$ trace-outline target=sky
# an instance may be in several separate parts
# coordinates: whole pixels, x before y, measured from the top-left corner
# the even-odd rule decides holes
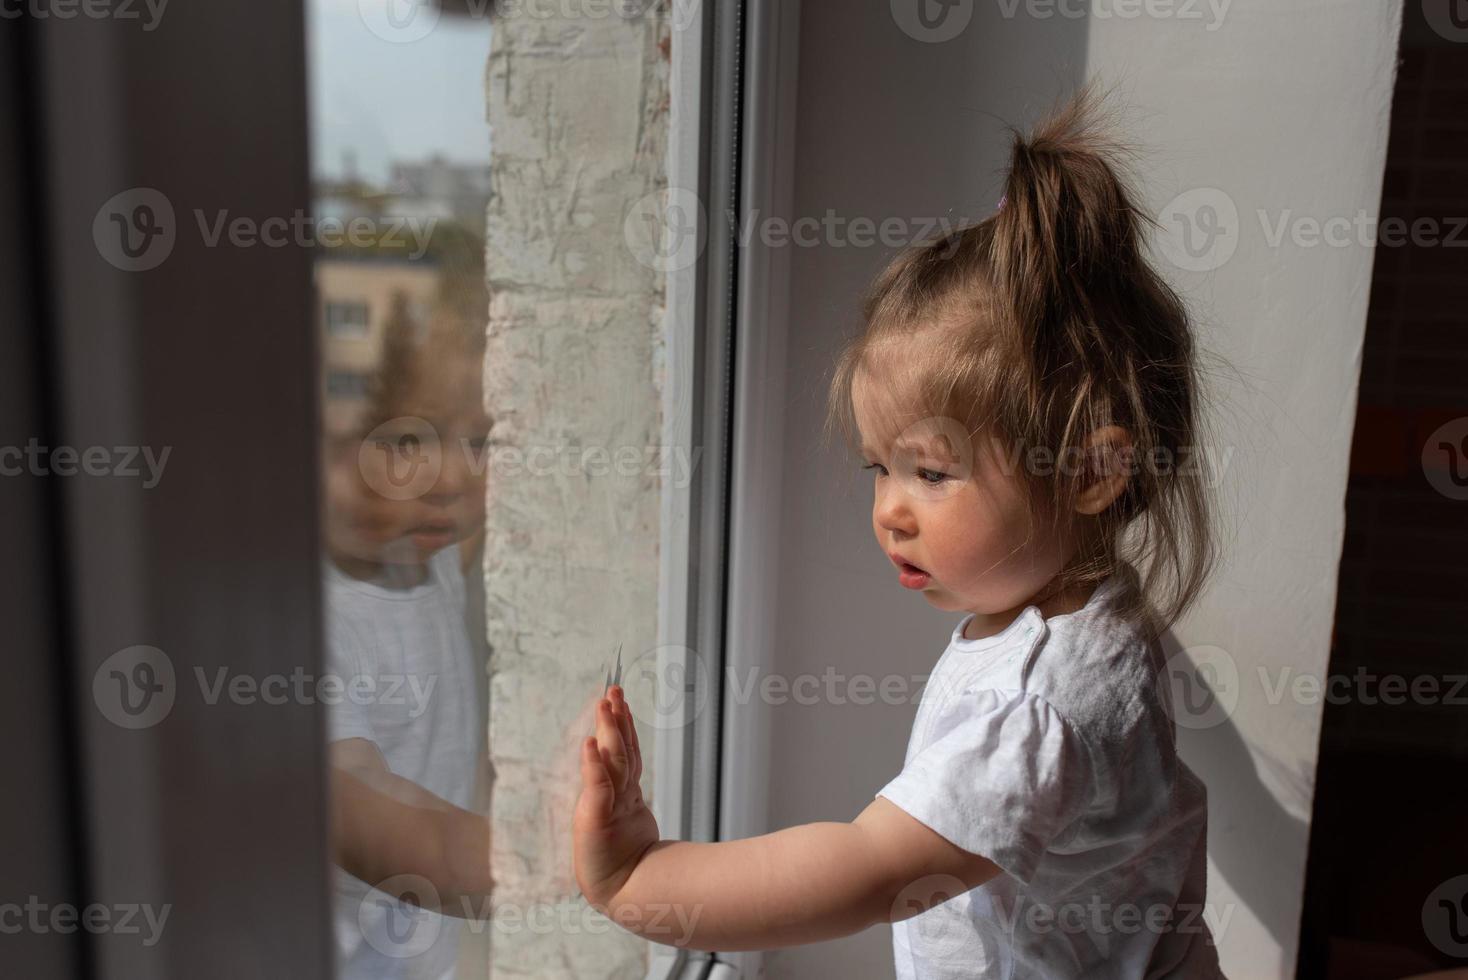
[[[486,21],[439,16],[435,22],[421,15],[428,8],[412,6],[421,0],[310,0],[307,7],[313,175],[341,176],[345,151],[355,150],[358,175],[379,182],[386,177],[389,161],[422,159],[437,153],[459,163],[488,163],[489,133],[484,117],[484,67],[489,52],[490,28]],[[397,20],[384,19],[384,6],[394,4]],[[393,24],[406,25],[396,34]]]

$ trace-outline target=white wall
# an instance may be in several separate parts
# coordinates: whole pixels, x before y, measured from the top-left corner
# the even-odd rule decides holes
[[[1184,753],[1210,786],[1210,899],[1229,920],[1220,941],[1229,975],[1251,978],[1292,975],[1319,717],[1318,706],[1268,703],[1255,667],[1324,672],[1333,615],[1346,469],[1372,256],[1367,247],[1270,248],[1254,211],[1261,208],[1325,217],[1376,211],[1385,151],[1399,0],[1245,0],[1196,7],[1201,19],[1034,16],[1057,6],[1012,0],[973,3],[971,22],[950,41],[923,43],[899,29],[888,3],[802,0],[791,215],[929,219],[980,218],[993,210],[1007,148],[1004,123],[1026,124],[1092,72],[1119,83],[1133,131],[1142,139],[1141,186],[1156,212],[1184,189],[1219,188],[1240,211],[1231,260],[1210,272],[1171,271],[1199,312],[1203,341],[1238,366],[1238,377],[1223,376],[1215,425],[1229,464],[1224,472],[1226,561],[1202,607],[1177,628],[1173,645],[1222,647],[1241,671],[1237,707],[1225,724],[1184,733]],[[867,476],[839,446],[823,452],[818,437],[831,358],[858,318],[858,295],[892,249],[828,244],[787,250],[790,282],[783,403],[783,442],[773,447],[782,502],[768,594],[775,596],[773,667],[781,674],[924,675],[956,620],[899,588],[871,535]],[[900,767],[915,705],[768,705],[771,733],[768,827],[854,816]],[[842,941],[768,955],[765,968],[773,977],[891,976],[889,932],[880,928]],[[1126,0],[1095,0],[1093,14],[1131,9]],[[1183,205],[1217,202],[1195,194]]]
[[[1271,245],[1281,221],[1377,215],[1402,6],[1394,0],[1326,3],[1234,0],[1215,31],[1167,19],[1092,21],[1088,47],[1089,70],[1122,79],[1146,114],[1144,134],[1153,148],[1142,168],[1155,214],[1178,194],[1211,187],[1227,196],[1194,192],[1184,211],[1198,202],[1232,203],[1239,214],[1231,259],[1214,271],[1176,272],[1174,279],[1195,301],[1209,343],[1232,360],[1242,376],[1223,386],[1215,423],[1218,447],[1233,454],[1221,485],[1232,539],[1208,602],[1175,631],[1183,647],[1214,646],[1228,652],[1239,669],[1238,700],[1226,724],[1181,731],[1184,755],[1210,787],[1210,902],[1221,915],[1235,913],[1220,941],[1227,972],[1240,977],[1293,976],[1320,721],[1320,706],[1271,700],[1272,687],[1289,671],[1324,676],[1327,666],[1344,524],[1344,497],[1373,254],[1367,245]]]

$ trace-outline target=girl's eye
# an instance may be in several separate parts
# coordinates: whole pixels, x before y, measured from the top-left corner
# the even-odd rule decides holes
[[[879,475],[886,475],[886,468],[880,464],[874,463],[869,463],[862,468],[866,470],[878,470],[880,471]]]
[[[948,475],[943,473],[923,468],[918,468],[917,473],[918,477],[926,483],[935,486],[948,479]]]

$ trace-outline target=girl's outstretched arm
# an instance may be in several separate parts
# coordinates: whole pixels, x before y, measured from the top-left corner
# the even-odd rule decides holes
[[[641,753],[632,717],[619,686],[597,706],[596,734],[582,745],[582,790],[573,819],[576,878],[586,899],[620,925],[655,942],[698,949],[728,951],[775,948],[827,940],[911,916],[983,883],[1001,872],[990,860],[960,849],[882,797],[875,800],[853,822],[808,824],[753,838],[711,844],[659,840],[656,822],[640,793]]]
[[[375,743],[354,737],[331,744],[331,834],[334,862],[366,884],[448,915],[467,918],[487,909],[491,892],[489,820],[484,816],[456,806],[412,782],[391,772]]]

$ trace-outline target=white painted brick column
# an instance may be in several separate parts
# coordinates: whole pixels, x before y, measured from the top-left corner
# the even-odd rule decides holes
[[[623,219],[636,201],[665,186],[670,29],[664,4],[635,20],[618,16],[616,3],[516,5],[520,13],[496,19],[486,81],[493,171],[486,258],[490,305],[485,371],[486,405],[494,421],[488,491],[485,595],[490,661],[490,753],[497,775],[491,810],[497,902],[545,921],[502,919],[490,930],[492,978],[642,977],[646,945],[597,918],[595,933],[569,872],[569,823],[576,773],[556,769],[573,721],[588,696],[600,691],[603,667],[619,642],[631,657],[656,645],[660,480],[656,465],[617,464],[659,444],[664,275],[638,262],[624,239]],[[577,8],[580,16],[532,17],[527,12]]]

